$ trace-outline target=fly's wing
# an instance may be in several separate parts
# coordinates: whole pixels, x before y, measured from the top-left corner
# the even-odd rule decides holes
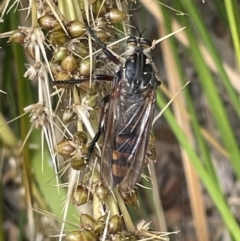
[[[135,113],[138,118],[135,124],[132,125],[130,139],[127,140],[128,143],[134,144],[130,153],[127,159],[127,165],[128,167],[127,172],[120,184],[120,190],[123,192],[127,192],[134,189],[134,187],[141,173],[145,157],[148,144],[148,140],[153,116],[155,107],[155,89],[153,89],[145,100],[139,108],[137,112]]]
[[[118,95],[118,88],[119,82],[118,82],[115,87],[111,94],[107,112],[105,122],[105,128],[104,132],[103,145],[101,157],[100,172],[100,177],[104,187],[108,190],[112,190],[115,185],[114,182],[112,172],[112,155],[114,147],[115,130],[116,120],[116,116],[117,108],[119,100]]]

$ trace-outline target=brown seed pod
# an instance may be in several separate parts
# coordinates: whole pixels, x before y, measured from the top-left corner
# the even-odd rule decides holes
[[[77,62],[75,58],[71,53],[70,55],[69,55],[65,58],[62,60],[61,65],[62,69],[65,71],[69,72],[73,72],[77,70]]]
[[[29,57],[31,57],[34,61],[35,59],[35,50],[36,42],[34,41],[29,41],[25,46],[26,51]]]
[[[135,191],[131,191],[126,193],[121,192],[121,194],[123,198],[125,203],[131,206],[135,207],[139,206],[138,205],[137,195]]]
[[[73,231],[67,234],[65,238],[68,241],[96,241],[97,239],[97,237],[95,233],[91,231],[87,230],[84,230],[84,229],[80,231]]]
[[[148,159],[152,161],[155,161],[156,160],[156,156],[155,143],[155,138],[153,134],[154,133],[150,133],[149,139],[148,148],[146,156],[147,158],[145,159]]]
[[[83,23],[80,22],[76,20],[72,20],[74,21],[69,22],[67,26],[67,30],[69,34],[70,37],[75,38],[82,36],[86,31],[86,29]]]
[[[70,158],[72,153],[77,149],[73,146],[73,144],[72,140],[66,139],[64,139],[58,143],[57,146],[56,151],[57,153],[65,158]]]
[[[156,162],[157,155],[155,147],[152,148],[147,150],[146,156],[147,158],[146,163],[144,163],[144,166],[148,164],[148,160],[150,160],[154,162],[155,160]]]
[[[26,36],[26,32],[25,31],[21,29],[18,29],[14,31],[9,38],[9,42],[11,42],[23,44]]]
[[[94,2],[92,6],[92,11],[95,17],[97,16],[100,17],[107,13],[107,9],[108,11],[106,3],[101,0],[98,0]]]
[[[55,30],[50,33],[49,34],[49,42],[54,46],[62,46],[68,42],[70,40],[66,34],[61,30]]]
[[[81,231],[73,231],[69,233],[68,233],[65,238],[67,241],[80,241],[81,239],[80,240],[81,236]]]
[[[108,39],[110,37],[106,32],[102,31],[96,31],[95,33],[97,37],[98,37],[101,42],[105,43]]]
[[[98,197],[100,201],[104,201],[108,193],[107,189],[105,188],[104,187],[102,184],[97,184],[95,188],[95,193],[97,197]]]
[[[85,97],[83,98],[82,103],[87,106],[90,107],[94,108],[95,106],[96,108],[97,102],[97,98],[98,94],[97,93],[92,91],[88,91]]]
[[[61,65],[60,67],[59,63],[57,63],[49,62],[50,67],[51,71],[54,76],[58,74],[61,70]]]
[[[76,41],[72,42],[68,45],[68,50],[72,52],[74,55],[82,57],[86,57],[89,53],[89,52],[85,46],[85,45],[79,42],[74,42]]]
[[[122,221],[120,216],[118,215],[114,215],[109,221],[108,226],[108,230],[109,234],[114,234],[118,233],[121,229],[122,225]]]
[[[105,29],[110,27],[112,25],[108,22],[106,18],[96,18],[95,21],[95,27],[96,25],[98,29]]]
[[[75,170],[84,170],[86,166],[86,162],[85,157],[81,156],[75,156],[77,157],[73,157],[71,160],[71,167]]]
[[[44,15],[38,19],[39,25],[43,28],[49,31],[50,30],[54,29],[55,24],[56,26],[57,21],[54,15],[52,14],[47,14],[45,15]]]
[[[66,47],[57,47],[53,55],[52,62],[56,62],[61,61],[65,58],[67,57],[67,55],[68,51]]]
[[[75,133],[73,138],[75,143],[79,145],[80,146],[86,145],[88,141],[88,138],[86,133],[82,131],[79,131]]]
[[[60,81],[66,81],[71,79],[71,76],[66,72],[60,72],[55,76],[55,80]]]
[[[62,120],[64,124],[68,123],[76,119],[77,117],[76,113],[72,111],[74,110],[70,107],[66,107],[64,111],[62,116]]]
[[[72,196],[72,200],[73,204],[77,205],[77,206],[87,203],[87,202],[90,198],[91,197],[91,193],[89,193],[88,189],[82,186],[83,185],[78,185],[76,189],[73,190]]]
[[[86,59],[84,59],[80,61],[79,66],[79,74],[82,76],[89,76],[90,74],[90,59],[88,58]],[[94,59],[92,62],[93,68],[91,69],[94,69],[95,63]]]
[[[96,222],[90,215],[86,214],[81,214],[80,219],[80,226],[85,229],[90,230],[94,230],[94,228],[96,224]]]
[[[148,145],[152,147],[156,146],[155,145],[155,137],[153,133],[150,133],[149,138],[149,144]]]
[[[105,216],[101,216],[96,222],[95,227],[94,225],[94,229],[95,233],[99,234],[103,234],[103,232],[105,228],[105,225],[106,221],[105,223],[106,218]]]
[[[109,9],[107,14],[106,15],[106,16],[112,24],[115,24],[120,23],[126,18],[126,14],[119,10],[120,9],[114,8],[110,8],[112,9]]]

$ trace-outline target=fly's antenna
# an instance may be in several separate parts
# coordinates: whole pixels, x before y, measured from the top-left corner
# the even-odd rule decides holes
[[[137,30],[139,37],[140,38],[142,38],[143,33],[145,32],[147,28],[145,28],[141,33],[138,27],[135,27],[136,31]]]
[[[148,29],[146,28],[140,33],[138,29],[139,34],[139,38],[142,38],[143,33]]]
[[[138,27],[136,25],[135,29],[137,30],[139,37],[140,38],[141,37],[141,33]]]
[[[148,28],[143,29],[143,31],[141,33],[138,27],[135,27],[136,31],[137,30],[139,38],[142,38],[143,34],[147,29]]]

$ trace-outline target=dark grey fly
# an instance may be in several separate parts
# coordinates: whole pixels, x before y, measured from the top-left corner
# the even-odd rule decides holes
[[[130,37],[127,41],[127,50],[124,63],[121,63],[106,47],[103,43],[101,43],[94,33],[91,28],[87,28],[90,34],[100,46],[107,57],[116,64],[121,67],[114,79],[114,85],[111,94],[104,99],[103,103],[108,102],[108,107],[103,120],[104,124],[99,126],[99,130],[94,139],[89,149],[89,156],[90,156],[94,146],[103,131],[103,144],[101,156],[100,173],[101,181],[106,189],[111,190],[118,185],[121,192],[127,192],[133,190],[138,180],[142,170],[148,146],[150,130],[154,113],[156,93],[157,86],[161,84],[157,79],[154,73],[154,64],[150,54],[150,50],[151,42],[140,37]]]

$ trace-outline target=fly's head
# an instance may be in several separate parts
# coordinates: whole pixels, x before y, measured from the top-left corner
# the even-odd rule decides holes
[[[124,68],[125,74],[125,79],[126,77],[133,93],[136,94],[142,94],[140,93],[146,89],[146,88],[150,86],[151,88],[155,84],[153,79],[154,75],[152,65],[152,59],[150,53],[151,42],[149,40],[138,37],[130,37],[127,41],[127,46],[128,50],[127,53],[127,58],[125,62]]]

